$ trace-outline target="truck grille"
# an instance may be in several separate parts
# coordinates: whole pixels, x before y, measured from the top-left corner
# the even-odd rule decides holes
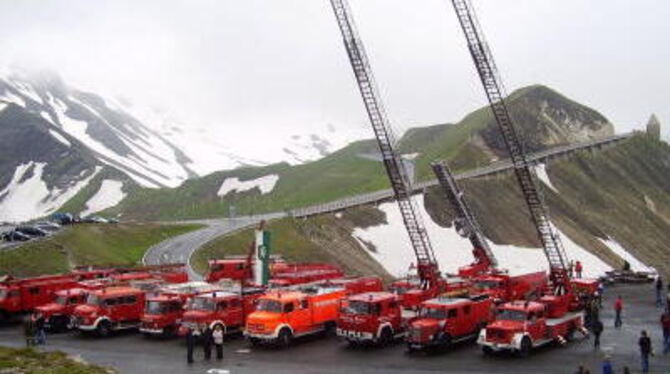
[[[487,340],[491,341],[502,342],[506,342],[508,339],[508,335],[506,331],[501,329],[491,328],[487,328],[486,330],[486,334]]]
[[[421,329],[411,329],[410,332],[409,337],[411,341],[421,341]]]
[[[263,332],[265,329],[263,324],[254,323],[250,323],[247,325],[247,329],[251,332]]]

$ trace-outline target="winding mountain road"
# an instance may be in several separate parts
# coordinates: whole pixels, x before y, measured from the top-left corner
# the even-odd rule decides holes
[[[187,263],[189,275],[194,280],[203,278],[193,270],[190,263],[190,258],[194,252],[206,243],[217,237],[245,228],[256,225],[261,220],[268,220],[280,218],[287,216],[298,217],[303,217],[337,211],[356,206],[392,199],[392,191],[388,189],[346,198],[330,202],[284,212],[279,212],[260,215],[231,218],[186,221],[182,223],[199,223],[206,226],[201,229],[168,239],[149,248],[145,254],[143,263],[148,264]],[[568,155],[579,150],[598,148],[617,143],[632,137],[636,133],[626,133],[583,143],[556,147],[529,155],[528,160],[532,162],[541,162]],[[508,160],[503,160],[492,164],[456,175],[455,179],[464,179],[483,176],[502,172],[512,168],[512,163]],[[420,193],[426,188],[437,184],[437,180],[431,180],[414,184],[414,193]]]

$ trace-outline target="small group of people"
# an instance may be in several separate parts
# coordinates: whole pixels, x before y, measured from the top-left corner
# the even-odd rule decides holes
[[[223,352],[224,332],[221,325],[216,325],[212,330],[208,325],[204,325],[189,329],[186,335],[187,355],[187,362],[190,364],[194,362],[194,352],[195,346],[199,343],[203,345],[204,360],[211,360],[212,348],[213,346],[216,351],[216,356],[219,360],[223,359]]]
[[[24,332],[26,339],[26,346],[42,345],[46,344],[46,319],[43,314],[39,312],[35,312],[25,318],[24,323]]]

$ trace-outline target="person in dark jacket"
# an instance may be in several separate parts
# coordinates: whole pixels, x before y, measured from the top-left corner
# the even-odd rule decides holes
[[[642,329],[641,333],[641,337],[639,339],[638,344],[640,349],[642,368],[642,373],[649,373],[649,355],[653,355],[651,339],[648,336],[646,331]]]
[[[203,346],[204,352],[204,356],[205,360],[209,360],[211,359],[212,347],[212,331],[210,327],[206,326],[203,332],[202,337]]]
[[[663,307],[663,287],[664,289],[663,284],[662,277],[659,275],[656,280],[655,284],[656,294],[656,301],[657,307]]]
[[[38,312],[34,316],[34,318],[35,344],[46,344],[46,338],[45,325],[46,323],[45,318],[42,313]]]
[[[599,318],[597,318],[593,321],[592,326],[592,331],[594,335],[595,339],[594,340],[594,348],[597,349],[600,347],[600,337],[604,329],[604,326],[602,322]]]
[[[187,361],[190,365],[194,362],[193,355],[194,349],[197,342],[199,335],[200,337],[200,330],[196,327],[195,329],[189,328],[186,335],[187,357]]]

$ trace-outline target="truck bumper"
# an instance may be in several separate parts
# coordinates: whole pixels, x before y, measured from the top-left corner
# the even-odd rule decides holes
[[[340,329],[338,328],[336,331],[338,336],[344,338],[349,341],[362,342],[372,342],[377,341],[373,333],[367,332],[363,332],[350,330]]]
[[[506,343],[492,342],[481,339],[478,339],[477,344],[483,347],[487,347],[494,351],[515,351],[519,350],[519,348],[516,344],[510,343]]]
[[[277,339],[277,335],[272,334],[250,333],[245,331],[244,336],[249,339],[255,339],[267,342],[275,341]]]
[[[164,333],[164,329],[162,328],[148,328],[143,327],[139,328],[139,330],[141,333],[154,335],[161,335]]]
[[[89,325],[85,325],[81,324],[77,326],[76,326],[79,330],[86,331],[92,331],[96,330],[97,326],[95,324]]]

